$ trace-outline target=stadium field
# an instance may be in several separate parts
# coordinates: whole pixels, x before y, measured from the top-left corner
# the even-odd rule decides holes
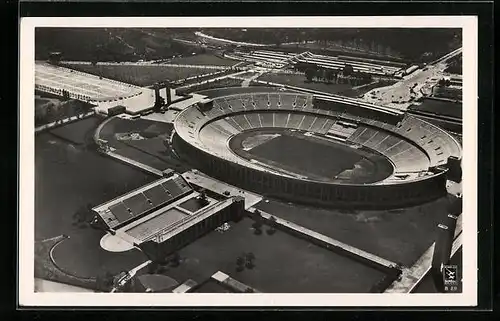
[[[140,86],[150,86],[157,82],[168,80],[173,81],[189,77],[207,74],[216,72],[217,70],[202,67],[198,68],[181,67],[177,67],[157,65],[98,65],[94,66],[89,64],[76,64],[72,65],[67,63],[66,67],[84,72],[119,81]]]
[[[221,271],[250,286],[267,293],[285,293],[289,292],[308,293],[334,293],[365,292],[369,291],[372,285],[383,277],[383,273],[379,271],[290,235],[279,230],[270,236],[265,231],[269,228],[264,226],[260,235],[254,235],[251,219],[246,218],[237,223],[230,223],[230,229],[222,233],[212,232],[181,249],[179,253],[181,258],[179,267],[169,267],[165,274],[181,282],[189,278],[199,283],[204,281],[217,271]],[[255,256],[255,267],[236,272],[236,258],[250,252]]]
[[[281,134],[265,141],[246,151],[234,148],[249,139],[253,139],[257,136],[250,136],[246,138],[244,134],[231,141],[230,146],[237,153],[248,159],[254,159],[276,168],[299,174],[319,181],[343,181],[349,183],[370,183],[384,179],[392,173],[392,165],[383,157],[359,149],[355,149],[343,144],[330,141],[321,140],[316,138],[282,130]]]
[[[169,60],[169,63],[176,64],[199,65],[203,66],[203,65],[226,66],[231,66],[236,64],[240,61],[231,60],[233,59],[222,58],[212,54],[200,54],[198,55],[186,56]]]
[[[333,178],[344,170],[352,168],[355,163],[359,161],[362,157],[355,153],[348,153],[345,148],[341,148],[333,144],[328,145],[310,141],[287,135],[282,135],[251,149],[250,153],[255,155],[275,161],[288,167],[295,167],[302,172],[312,172],[313,174],[327,178]]]

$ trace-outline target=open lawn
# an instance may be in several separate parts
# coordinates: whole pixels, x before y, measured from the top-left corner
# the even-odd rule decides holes
[[[96,75],[124,82],[130,84],[141,86],[150,86],[160,81],[164,81],[168,80],[173,81],[193,76],[202,75],[215,72],[218,70],[203,68],[197,68],[177,67],[157,65],[104,65],[76,64],[74,65],[64,65],[66,67]]]
[[[104,233],[90,228],[76,225],[74,215],[78,210],[88,205],[97,205],[145,184],[158,178],[87,149],[81,145],[75,145],[48,133],[42,133],[36,136],[35,145],[35,240],[40,240],[64,234],[71,238],[59,244],[54,251],[54,255],[57,265],[67,272],[85,277],[96,276],[108,271],[115,273],[123,269],[134,267],[145,260],[143,254],[135,250],[120,254],[107,252],[101,249],[99,243]],[[78,122],[68,125],[73,133],[72,141],[85,141],[84,136],[91,135],[95,124],[86,122],[84,127]]]
[[[315,82],[307,82],[305,75],[295,74],[286,74],[268,73],[259,77],[258,80],[271,82],[305,88],[334,94],[339,94],[352,88],[352,86],[348,84],[336,84],[332,83],[330,84]]]
[[[400,262],[410,267],[432,243],[436,239],[437,225],[447,214],[447,200],[443,198],[434,202],[406,209],[385,211],[355,211],[351,212],[332,209],[321,209],[308,206],[293,205],[275,200],[263,201],[254,206],[271,214],[298,224],[353,246],[395,262]]]
[[[173,126],[171,123],[159,122],[143,119],[130,120],[119,118],[114,118],[103,127],[100,133],[100,138],[108,141],[108,145],[116,149],[116,153],[126,157],[140,162],[156,169],[161,170],[171,168],[182,172],[188,169],[185,165],[179,162],[164,144],[164,140],[169,137]],[[143,139],[138,140],[128,139],[117,139],[117,135],[122,136],[128,133],[131,134],[135,133],[140,135]]]
[[[368,292],[373,284],[383,277],[383,273],[349,259],[278,230],[275,234],[270,235],[266,233],[267,227],[263,227],[263,234],[255,235],[252,228],[253,220],[246,218],[238,223],[230,223],[231,228],[222,234],[214,231],[192,243],[179,251],[181,259],[179,267],[169,267],[165,274],[182,283],[189,278],[199,283],[204,281],[217,271],[221,271],[233,277],[237,280],[262,292],[329,293]],[[251,251],[255,257],[253,268],[236,271],[236,258]]]
[[[198,54],[200,55],[183,56],[185,57],[175,58],[170,60],[167,62],[174,64],[200,65],[204,65],[227,66],[231,66],[236,64],[240,61],[231,60],[233,59],[222,58],[212,54]]]

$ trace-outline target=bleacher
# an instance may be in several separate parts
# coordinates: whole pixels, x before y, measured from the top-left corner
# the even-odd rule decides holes
[[[193,190],[179,175],[175,175],[167,180],[160,180],[149,185],[144,188],[140,188],[93,209],[98,213],[106,224],[111,228],[115,228],[122,225],[127,222],[135,220],[189,193]]]

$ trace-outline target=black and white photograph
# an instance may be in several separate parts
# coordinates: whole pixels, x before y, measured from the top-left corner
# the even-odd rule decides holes
[[[476,141],[477,119],[477,23],[474,17],[343,17],[81,18],[23,18],[21,23],[20,188],[20,303],[46,305],[250,306],[254,305],[355,306],[447,306],[476,304],[477,280]]]

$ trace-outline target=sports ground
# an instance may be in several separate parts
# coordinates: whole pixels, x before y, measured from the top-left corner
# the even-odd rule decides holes
[[[307,177],[314,180],[330,182],[341,181],[348,183],[370,183],[382,180],[392,174],[392,166],[385,158],[365,150],[352,148],[348,144],[333,140],[327,140],[304,135],[300,133],[283,130],[273,138],[266,140],[250,149],[242,149],[241,144],[249,138],[258,138],[259,134],[252,136],[242,134],[232,139],[230,146],[236,153],[245,158],[259,161],[278,170],[281,169]]]

